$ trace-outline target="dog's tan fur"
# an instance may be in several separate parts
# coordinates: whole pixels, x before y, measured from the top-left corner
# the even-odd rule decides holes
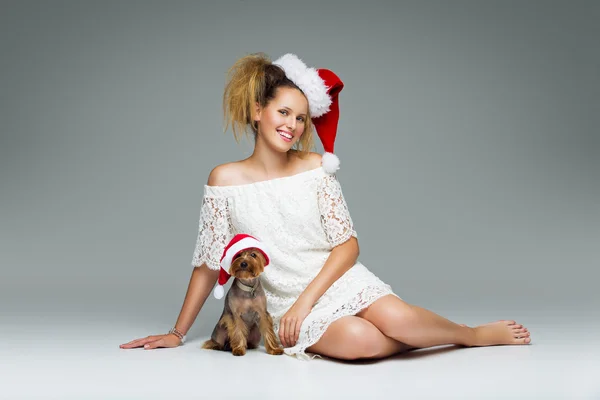
[[[201,347],[205,349],[231,351],[234,356],[243,356],[247,349],[256,349],[259,345],[263,336],[267,354],[279,355],[283,354],[283,350],[277,341],[273,327],[273,320],[266,307],[266,297],[258,276],[264,271],[265,259],[262,253],[256,249],[252,248],[243,251],[233,260],[229,273],[235,279],[225,298],[223,312],[210,338]],[[235,280],[239,280],[250,287],[258,284],[253,294],[240,289],[236,284]]]

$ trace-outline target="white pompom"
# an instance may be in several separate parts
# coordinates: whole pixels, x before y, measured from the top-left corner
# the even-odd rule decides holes
[[[216,299],[220,299],[223,297],[224,293],[224,289],[222,285],[217,285],[214,290],[214,296]]]
[[[340,161],[338,157],[334,154],[329,152],[325,152],[322,157],[322,165],[324,169],[327,173],[332,174],[336,172],[340,167]]]

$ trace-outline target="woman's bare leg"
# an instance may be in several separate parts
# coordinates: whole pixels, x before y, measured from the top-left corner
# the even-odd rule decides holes
[[[377,300],[372,305],[358,313],[357,316],[368,320],[385,335],[415,347],[422,348],[448,344],[455,344],[467,346],[481,346],[517,344],[530,344],[530,334],[527,329],[511,320],[504,320],[486,324],[473,328],[455,323],[430,311],[418,306],[408,304],[394,295],[388,295]]]
[[[323,335],[318,342],[306,349],[306,351],[333,358],[346,360],[365,359],[375,359],[384,358],[399,353],[407,351],[414,348],[384,335],[371,323],[365,319],[354,316],[347,316],[339,319],[330,324]]]

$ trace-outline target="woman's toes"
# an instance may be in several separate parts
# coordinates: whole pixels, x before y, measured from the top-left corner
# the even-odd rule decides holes
[[[510,320],[501,320],[496,322],[478,326],[474,328],[475,334],[475,340],[473,346],[485,346],[501,344],[528,344],[531,342],[530,333],[522,325]]]

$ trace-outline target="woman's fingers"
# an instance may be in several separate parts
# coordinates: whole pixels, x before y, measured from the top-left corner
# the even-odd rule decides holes
[[[296,318],[291,318],[286,329],[286,336],[289,347],[293,346],[295,343],[293,339],[294,338],[295,332]]]
[[[154,349],[158,347],[164,347],[164,341],[162,338],[157,340],[144,344],[144,349]]]
[[[291,345],[289,338],[289,333],[291,321],[291,319],[287,319],[286,322],[285,337],[286,343],[286,347],[290,347]]]
[[[149,337],[136,339],[125,344],[120,345],[121,348],[133,348],[142,346],[147,343],[156,340],[156,336],[147,336]]]
[[[296,344],[299,338],[300,329],[301,327],[301,323],[297,323],[296,326],[295,332],[294,345]]]
[[[120,345],[121,348],[129,348],[134,347],[140,342],[145,339],[143,338],[139,338],[141,339],[136,339],[124,344]]]
[[[285,338],[285,327],[287,320],[283,320],[283,318],[280,323],[279,334],[279,338],[283,347],[288,347]]]

